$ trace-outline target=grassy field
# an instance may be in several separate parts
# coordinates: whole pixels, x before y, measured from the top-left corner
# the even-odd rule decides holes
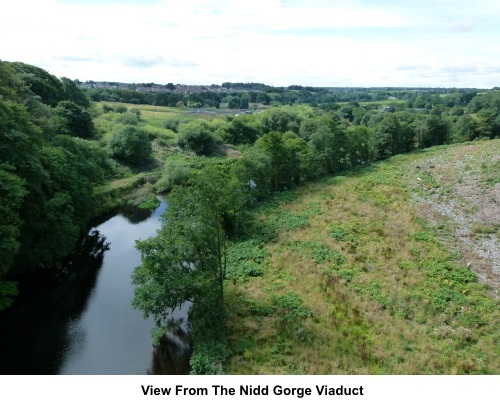
[[[495,140],[439,148],[394,158],[313,183],[282,195],[260,207],[249,222],[247,239],[236,243],[229,256],[229,281],[226,285],[227,326],[231,357],[227,373],[232,374],[500,374],[500,326],[498,292],[498,257],[500,221],[499,186],[500,140]]]

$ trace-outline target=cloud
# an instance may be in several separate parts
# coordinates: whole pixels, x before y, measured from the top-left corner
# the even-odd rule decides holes
[[[167,65],[172,67],[179,68],[190,68],[200,66],[201,64],[196,62],[185,60],[174,59],[176,58],[167,61]]]
[[[52,57],[56,60],[58,60],[68,62],[103,62],[103,60],[101,57],[72,54],[68,54],[64,55],[57,55]]]
[[[432,85],[444,86],[452,75],[454,85],[498,84],[498,71],[488,67],[500,66],[500,45],[491,39],[500,35],[497,23],[500,11],[496,1],[489,0],[473,3],[465,0],[447,1],[398,1],[268,0],[264,2],[239,2],[228,0],[191,0],[187,2],[166,0],[117,2],[108,0],[89,2],[82,0],[18,0],[4,5],[0,19],[0,37],[16,39],[0,42],[0,54],[4,60],[18,60],[38,65],[54,74],[86,80],[110,80],[135,82],[218,83],[225,81],[256,81],[279,85],[298,84],[324,86]]]
[[[401,71],[409,71],[418,70],[420,71],[427,70],[431,69],[430,66],[423,64],[418,64],[414,65],[400,65],[395,67],[396,70]]]
[[[476,21],[470,18],[460,18],[462,19],[457,19],[449,22],[445,25],[445,29],[448,31],[459,33],[471,32],[472,31],[476,28]]]
[[[127,57],[123,60],[123,64],[126,66],[144,68],[149,68],[160,65],[164,62],[163,58],[160,56],[151,57],[145,56],[131,56]]]

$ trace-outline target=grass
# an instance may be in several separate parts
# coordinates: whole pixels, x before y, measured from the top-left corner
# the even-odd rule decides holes
[[[424,184],[415,182],[415,164],[449,158],[463,146],[448,146],[404,156],[397,156],[389,160],[309,184],[266,204],[256,212],[250,237],[257,241],[250,246],[259,250],[244,253],[250,262],[258,263],[260,269],[254,276],[234,279],[226,284],[227,326],[232,358],[226,371],[231,374],[500,374],[500,337],[499,306],[487,284],[477,282],[477,276],[466,267],[465,258],[448,243],[452,230],[435,223],[419,214],[415,200],[415,187],[420,187],[422,196],[449,197],[435,195],[437,189],[449,186],[440,175],[431,172]],[[485,152],[499,143],[492,141],[472,145]],[[489,234],[497,228],[483,227],[475,231]],[[235,267],[245,268],[246,259],[241,257]],[[483,174],[486,185],[491,173]]]
[[[169,191],[165,186],[163,167],[166,161],[173,161],[180,162],[190,171],[200,171],[206,164],[221,161],[226,161],[230,154],[225,151],[220,156],[210,157],[199,157],[188,151],[184,151],[177,146],[177,134],[171,129],[167,129],[164,124],[166,120],[173,119],[178,120],[179,124],[195,119],[214,119],[218,115],[209,113],[205,114],[193,113],[193,109],[112,102],[99,102],[94,104],[99,109],[104,105],[114,108],[124,107],[128,110],[124,114],[113,111],[101,114],[93,120],[100,137],[99,141],[104,148],[111,136],[113,131],[117,126],[129,123],[126,119],[131,119],[132,125],[136,125],[147,133],[152,145],[153,157],[153,162],[146,167],[134,168],[116,163],[116,173],[115,178],[107,179],[106,184],[96,187],[95,193],[98,203],[95,215],[99,215],[123,205],[133,205],[150,208],[157,204],[155,194]],[[133,110],[138,110],[140,114],[139,120]],[[235,156],[239,155],[235,151]]]

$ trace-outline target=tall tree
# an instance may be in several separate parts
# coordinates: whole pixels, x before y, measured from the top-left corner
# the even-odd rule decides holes
[[[83,91],[79,88],[75,82],[68,78],[62,76],[61,81],[64,89],[65,99],[71,101],[80,106],[84,108],[90,107],[90,103],[87,97]]]
[[[377,151],[377,159],[384,159],[388,157],[402,152],[402,145],[403,133],[399,122],[395,115],[390,113],[385,115],[381,123],[374,129],[374,140]]]
[[[60,120],[60,131],[67,134],[85,139],[92,138],[96,131],[90,113],[83,107],[72,101],[60,101],[55,110],[55,114]]]
[[[169,195],[169,205],[162,219],[162,226],[157,235],[144,241],[136,242],[142,258],[141,265],[136,268],[132,276],[133,284],[137,286],[132,304],[146,316],[153,316],[161,328],[167,327],[170,311],[191,301],[195,306],[204,308],[208,314],[217,314],[216,319],[222,319],[224,302],[223,297],[223,282],[226,272],[227,228],[233,223],[242,204],[237,182],[231,176],[219,170],[209,168],[199,176],[192,187],[175,187]]]

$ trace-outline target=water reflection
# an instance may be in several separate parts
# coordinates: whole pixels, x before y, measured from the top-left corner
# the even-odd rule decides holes
[[[128,206],[121,209],[119,213],[128,220],[130,224],[138,224],[150,218],[154,211],[142,209],[134,206]]]
[[[191,303],[186,303],[180,308],[173,310],[169,324],[169,331],[161,338],[158,347],[154,348],[151,368],[147,374],[163,374],[176,375],[189,374],[190,370],[189,361],[192,351],[191,329],[188,320],[188,314],[191,307]]]
[[[167,336],[157,350],[152,347],[150,331],[154,324],[152,319],[143,319],[142,314],[131,307],[134,288],[131,283],[131,273],[140,262],[140,254],[135,248],[135,241],[153,236],[160,225],[160,217],[167,204],[163,201],[161,206],[152,212],[145,210],[127,210],[114,216],[92,229],[60,269],[51,271],[44,269],[28,279],[22,280],[20,297],[13,306],[0,314],[0,372],[4,374],[169,374],[186,373],[190,351],[189,334],[184,327]]]
[[[0,313],[0,349],[1,353],[0,372],[4,374],[57,374],[64,347],[68,345],[69,339],[65,332],[68,322],[83,311],[86,302],[96,282],[98,271],[102,264],[104,255],[108,247],[105,237],[95,229],[85,237],[81,239],[75,252],[65,260],[59,269],[43,269],[20,279],[20,293],[13,306]]]

